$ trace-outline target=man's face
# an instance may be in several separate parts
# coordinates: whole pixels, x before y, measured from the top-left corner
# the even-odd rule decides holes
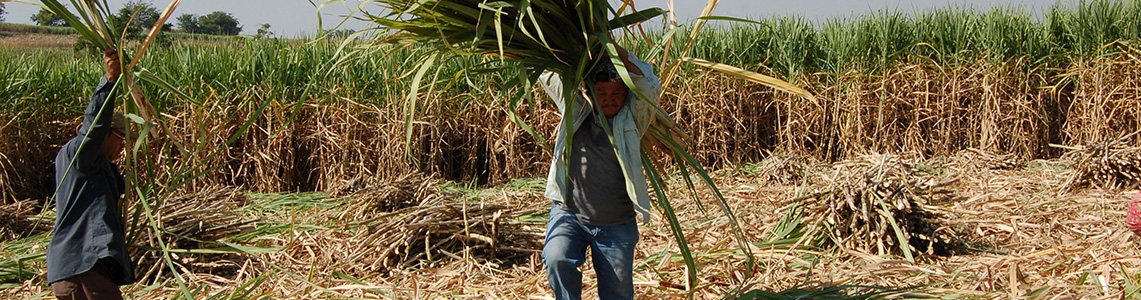
[[[103,151],[104,155],[108,161],[114,162],[121,156],[123,149],[124,139],[123,134],[116,130],[112,130],[112,133],[108,137],[104,144]]]
[[[627,97],[628,89],[624,83],[620,82],[596,82],[595,84],[598,103],[599,103],[605,116],[609,118],[617,115],[624,105]]]

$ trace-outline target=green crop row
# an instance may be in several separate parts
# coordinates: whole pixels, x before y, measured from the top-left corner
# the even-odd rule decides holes
[[[986,11],[954,7],[913,15],[885,11],[865,16],[832,20],[819,25],[798,17],[775,18],[754,23],[714,21],[699,37],[688,56],[739,66],[798,83],[815,74],[880,74],[900,63],[922,62],[937,65],[972,64],[982,62],[998,64],[1015,59],[1033,62],[1027,66],[1040,70],[1043,65],[1062,69],[1074,62],[1117,51],[1112,43],[1133,43],[1141,34],[1141,1],[1110,1],[1098,0],[1072,6],[1056,5],[1039,18],[1026,11],[1002,8]],[[306,91],[323,99],[345,98],[367,102],[386,102],[405,98],[412,72],[411,48],[393,52],[381,51],[343,61],[338,57],[339,41],[305,42],[270,39],[236,39],[228,40],[181,40],[151,51],[141,64],[193,98],[180,100],[154,87],[146,91],[159,110],[215,96],[225,100],[239,100],[252,94],[287,101],[299,98]],[[11,113],[34,108],[54,107],[75,113],[102,71],[97,58],[81,53],[62,50],[0,49],[0,111]],[[472,57],[447,62],[432,74],[443,83],[437,89],[453,95],[476,94],[495,89],[504,80],[497,74],[459,76],[491,59]],[[650,42],[631,45],[638,53],[647,53],[662,40],[664,30],[652,30],[646,35]],[[827,76],[804,85],[827,84]],[[680,53],[683,42],[676,42],[671,53]]]
[[[788,80],[794,80],[801,76],[820,73],[841,74],[852,72],[876,74],[892,68],[896,63],[921,61],[944,65],[985,62],[998,63],[1018,59],[1064,67],[1075,60],[1087,59],[1115,51],[1110,45],[1116,42],[1131,43],[1141,37],[1141,1],[1116,1],[1096,0],[1070,6],[1058,4],[1036,17],[1034,12],[1004,7],[987,10],[953,7],[911,15],[895,11],[883,11],[858,17],[834,19],[816,25],[802,17],[779,17],[750,23],[717,21],[700,35],[690,55],[701,58],[761,71]],[[661,33],[650,33],[649,38],[656,43]]]

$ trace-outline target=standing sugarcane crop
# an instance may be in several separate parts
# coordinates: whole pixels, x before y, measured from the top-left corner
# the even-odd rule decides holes
[[[553,201],[550,211],[542,257],[556,299],[581,299],[582,275],[578,268],[586,262],[586,250],[589,245],[598,281],[599,299],[633,299],[633,255],[639,236],[637,214],[641,214],[645,223],[649,223],[650,198],[641,160],[641,140],[646,131],[639,129],[636,121],[655,117],[652,110],[646,109],[649,101],[657,104],[661,86],[651,66],[618,46],[617,52],[635,85],[648,99],[643,99],[628,89],[612,63],[599,63],[586,79],[593,82],[593,102],[581,97],[571,103],[574,113],[561,118],[573,118],[573,125],[558,132],[555,148],[562,149],[570,142],[569,164],[563,164],[564,152],[555,151],[550,170],[545,196]],[[569,103],[563,99],[563,80],[555,72],[547,72],[539,80],[560,112]],[[627,164],[623,165],[617,157],[622,156]],[[607,133],[606,126],[613,132],[612,138]]]
[[[114,90],[121,73],[119,57],[115,49],[105,51],[103,58],[107,70],[105,76],[97,86],[86,109],[83,121],[75,137],[62,146],[55,160],[57,188],[55,196],[57,214],[52,236],[47,252],[47,280],[58,299],[123,299],[119,286],[135,282],[134,270],[126,248],[124,226],[119,213],[120,196],[126,191],[125,180],[114,162],[122,155],[125,136],[138,137],[127,129],[125,116],[115,110]]]

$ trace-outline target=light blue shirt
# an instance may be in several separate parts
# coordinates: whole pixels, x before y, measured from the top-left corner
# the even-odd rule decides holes
[[[656,105],[660,102],[661,85],[657,76],[653,74],[653,67],[630,53],[629,58],[645,75],[629,74],[635,86],[647,99],[639,98],[632,90],[628,94],[626,103],[614,118],[612,130],[614,143],[626,181],[626,188],[636,211],[642,215],[643,224],[648,224],[650,220],[650,200],[646,178],[642,168],[641,151],[641,140],[648,126],[638,126],[639,121],[647,125],[654,116],[654,109],[651,105]],[[560,127],[555,143],[553,159],[549,173],[545,196],[554,201],[564,202],[568,185],[565,178],[559,178],[559,174],[566,174],[564,151],[568,134]],[[545,72],[538,81],[544,88],[561,113],[565,110],[566,102],[563,98],[563,82],[559,75],[552,72]],[[574,119],[570,136],[580,128],[592,107],[585,105],[589,103],[579,94],[573,109]]]

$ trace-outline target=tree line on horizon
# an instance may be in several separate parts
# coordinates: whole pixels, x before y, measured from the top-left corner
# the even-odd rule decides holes
[[[205,15],[183,14],[177,17],[175,24],[165,23],[163,30],[168,31],[177,28],[180,32],[213,35],[237,35],[243,30],[240,22],[229,13],[221,11],[215,11]],[[138,0],[133,0],[128,2],[115,14],[107,17],[112,28],[126,29],[124,38],[132,39],[141,37],[151,29],[160,16],[160,11],[151,4]],[[41,9],[35,14],[31,16],[31,20],[39,26],[67,26],[66,21],[46,9]],[[262,31],[268,28],[268,24],[263,24],[258,36],[268,35]],[[3,4],[0,2],[0,21],[3,21]],[[135,20],[130,20],[133,14]]]

